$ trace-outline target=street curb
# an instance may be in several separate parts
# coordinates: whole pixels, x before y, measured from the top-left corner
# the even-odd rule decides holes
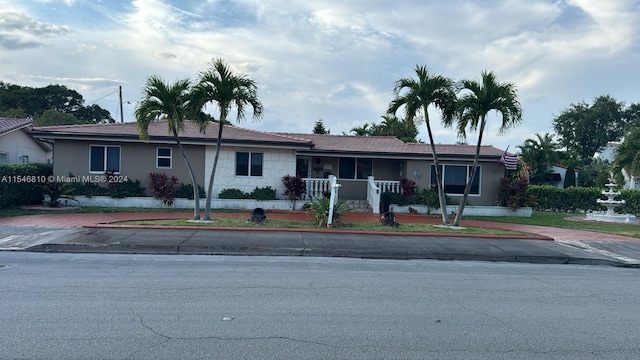
[[[83,226],[83,228],[97,228],[120,229],[143,229],[166,230],[198,230],[251,231],[274,232],[289,232],[312,233],[327,233],[350,234],[381,235],[387,235],[418,236],[423,237],[427,236],[466,237],[489,239],[521,239],[532,240],[553,241],[553,238],[546,236],[533,234],[529,235],[471,234],[427,232],[396,232],[374,231],[366,231],[342,229],[314,229],[270,228],[260,228],[256,227],[248,228],[221,227],[211,226],[173,226],[151,225],[120,225],[105,223],[100,224]]]
[[[631,268],[640,268],[640,266],[613,260],[562,256],[536,256],[502,255],[490,256],[486,255],[427,253],[388,252],[384,253],[371,251],[346,250],[339,252],[322,249],[282,248],[275,251],[270,248],[247,247],[240,249],[185,246],[137,246],[133,245],[125,246],[120,244],[114,245],[64,244],[42,244],[22,250],[28,252],[61,253],[97,253],[130,254],[175,255],[209,255],[232,256],[292,256],[354,258],[367,259],[416,260],[469,261],[522,263],[537,264],[561,264],[609,266]]]

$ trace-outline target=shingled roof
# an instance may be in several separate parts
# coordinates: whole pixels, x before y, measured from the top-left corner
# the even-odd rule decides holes
[[[30,119],[7,118],[0,117],[0,135],[7,133],[11,131],[31,126],[33,125],[33,121]]]
[[[432,157],[431,145],[420,143],[405,143],[393,136],[365,136],[263,132],[225,124],[222,143],[233,144],[271,145],[275,146],[296,147],[300,153],[351,156],[412,157]],[[33,134],[39,137],[57,139],[114,140],[117,141],[140,141],[136,122],[125,123],[50,126],[33,128]],[[180,133],[181,140],[185,143],[210,145],[217,138],[218,128],[218,123],[210,123],[202,133],[197,124],[190,121],[185,121],[185,131]],[[474,157],[476,145],[442,144],[436,144],[436,150],[439,156],[450,157]],[[173,142],[172,136],[169,132],[167,121],[162,120],[152,122],[148,130],[151,141],[162,142]],[[480,155],[484,158],[500,158],[504,151],[489,145],[481,147]]]
[[[52,138],[103,139],[116,139],[134,141],[139,141],[139,133],[135,122],[127,123],[91,124],[38,127],[34,128],[34,134],[40,137]],[[231,125],[224,125],[222,143],[258,143],[288,146],[295,146],[312,147],[311,143],[307,140],[252,130]],[[185,130],[179,133],[181,140],[186,143],[203,143],[210,144],[217,139],[218,129],[218,123],[209,123],[203,132],[195,122],[185,121]],[[173,141],[173,137],[170,131],[166,120],[161,120],[150,123],[148,130],[150,141]]]
[[[285,133],[283,135],[309,140],[314,144],[312,152],[341,153],[354,153],[352,154],[364,153],[375,155],[391,154],[396,155],[423,155],[432,156],[432,150],[430,144],[418,143],[405,143],[397,138],[390,136],[365,136],[343,135],[313,134]],[[436,144],[436,152],[440,155],[448,156],[452,155],[457,156],[475,156],[476,145],[444,144]],[[481,146],[480,155],[483,157],[499,157],[503,155],[504,151],[489,145]]]

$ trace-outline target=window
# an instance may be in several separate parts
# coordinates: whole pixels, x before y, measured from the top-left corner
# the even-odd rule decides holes
[[[158,147],[157,149],[156,147],[156,168],[165,169],[171,169],[172,165],[172,149],[170,148],[162,148]]]
[[[21,165],[25,165],[29,164],[29,156],[25,155],[21,156],[20,155],[19,160]]]
[[[90,172],[96,172],[103,173],[108,170],[112,170],[118,174],[120,171],[120,147],[116,146],[102,146],[90,145]]]
[[[472,166],[462,165],[441,165],[442,176],[445,193],[450,194],[456,194],[463,195],[466,185],[466,181],[471,175]],[[481,166],[478,166],[469,194],[474,195],[480,195]],[[437,182],[435,174],[435,166],[431,165],[431,184],[437,185]]]
[[[8,153],[0,152],[0,165],[7,165],[8,163]]]
[[[240,152],[236,152],[236,176],[254,176],[258,177],[263,175],[263,154],[261,153]]]
[[[341,158],[339,160],[339,170],[338,177],[342,179],[366,179],[372,175],[372,159]]]

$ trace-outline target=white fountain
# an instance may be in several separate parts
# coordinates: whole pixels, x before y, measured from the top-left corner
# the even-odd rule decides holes
[[[614,212],[615,208],[625,203],[625,200],[614,200],[615,197],[620,195],[621,191],[613,191],[617,186],[612,178],[610,178],[608,183],[604,185],[609,189],[601,191],[608,199],[597,199],[596,201],[607,209],[606,212],[600,212],[588,213],[586,216],[586,220],[600,221],[605,222],[630,223],[636,222],[636,216],[629,214],[618,214]]]

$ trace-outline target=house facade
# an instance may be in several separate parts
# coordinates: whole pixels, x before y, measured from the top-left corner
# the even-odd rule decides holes
[[[223,189],[234,188],[249,192],[258,187],[271,186],[282,199],[284,190],[281,180],[284,175],[298,175],[306,180],[309,197],[318,196],[328,189],[329,175],[337,176],[340,187],[340,198],[352,200],[370,200],[372,189],[378,192],[399,191],[398,181],[401,176],[415,181],[421,190],[436,184],[431,145],[405,143],[394,137],[380,137],[259,132],[227,124],[224,129],[213,193],[215,198]],[[60,126],[34,128],[32,136],[54,143],[53,170],[55,176],[81,176],[102,175],[107,169],[132,179],[138,179],[147,187],[148,173],[160,171],[178,177],[180,183],[190,183],[187,168],[173,137],[169,135],[167,122],[158,120],[150,125],[148,141],[140,141],[135,123],[125,123]],[[212,122],[202,133],[195,124],[187,122],[185,131],[179,136],[196,174],[198,183],[206,188],[215,156],[218,125]],[[437,148],[446,193],[452,197],[461,197],[472,166],[476,146],[438,144]],[[504,151],[491,146],[483,146],[476,176],[469,199],[471,205],[496,205],[499,181],[504,174],[504,167],[499,160]]]
[[[52,147],[48,144],[35,139],[30,135],[30,130],[34,125],[31,119],[0,118],[0,165],[20,165],[32,163],[49,163],[52,158]]]

